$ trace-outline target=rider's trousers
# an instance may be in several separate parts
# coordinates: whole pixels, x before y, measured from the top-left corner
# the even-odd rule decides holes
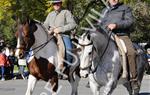
[[[66,35],[62,35],[62,36],[66,50],[66,52],[65,56],[66,54],[65,58],[67,62],[65,63],[69,63],[66,65],[68,65],[72,64],[73,56],[71,55],[71,51],[73,48],[73,47],[70,37]]]
[[[127,57],[129,66],[130,74],[131,72],[131,77],[132,79],[136,79],[137,77],[137,69],[136,65],[137,67],[136,62],[136,52],[133,46],[131,39],[127,36],[119,36],[119,38],[123,40],[125,43],[127,50]]]

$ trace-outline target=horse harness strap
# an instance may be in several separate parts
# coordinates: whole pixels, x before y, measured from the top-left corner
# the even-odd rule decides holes
[[[43,48],[53,39],[54,35],[51,36],[50,39],[43,43],[44,43],[32,49],[32,50],[25,51],[28,53],[34,50],[37,50],[34,54],[30,55],[31,56],[35,55],[39,51]],[[38,49],[38,50],[37,49]]]
[[[51,37],[49,39],[47,39],[47,41],[42,44],[34,48],[32,50],[29,50],[25,52],[30,52],[34,50],[37,50],[35,53],[29,56],[32,56],[34,55],[43,48],[54,38],[54,35],[53,34],[51,34]],[[46,28],[43,26],[43,24],[39,21],[38,20],[33,20],[39,24],[40,24],[46,33],[47,32]],[[48,38],[48,37],[47,37]],[[38,49],[38,50],[37,49]]]
[[[83,44],[77,43],[81,46],[87,46],[92,45],[92,42],[87,44]]]

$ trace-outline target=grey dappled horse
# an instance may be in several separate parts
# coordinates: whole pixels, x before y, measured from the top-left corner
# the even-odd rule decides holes
[[[79,40],[80,48],[82,48],[82,50],[80,53],[80,66],[81,72],[80,70],[81,77],[87,77],[88,74],[89,79],[90,87],[93,93],[93,95],[99,95],[100,93],[100,89],[103,85],[104,87],[103,94],[101,95],[111,95],[114,89],[116,88],[117,84],[121,78],[122,69],[121,58],[119,52],[115,43],[106,32],[102,31],[98,32],[99,31],[94,32],[89,32],[85,33],[81,36]],[[140,86],[141,86],[141,82],[143,77],[145,64],[147,63],[144,56],[144,52],[139,48],[138,49],[138,53],[136,61],[137,62],[138,80]],[[123,84],[127,89],[129,93],[129,95],[138,95],[140,89],[132,89],[130,82],[131,81],[126,80],[122,80],[121,84]]]
[[[58,85],[58,80],[56,68],[57,68],[57,47],[52,35],[48,35],[48,33],[44,26],[39,22],[37,21],[29,20],[28,17],[24,23],[19,23],[18,25],[18,29],[16,34],[17,36],[17,44],[16,55],[19,59],[20,58],[26,55],[27,52],[28,54],[27,58],[28,62],[28,68],[30,73],[28,81],[28,85],[26,93],[26,95],[32,95],[33,91],[34,88],[37,81],[37,80],[41,79],[50,83],[51,87],[49,90],[52,92],[52,95],[56,95],[60,93],[58,91],[57,93]],[[72,89],[71,95],[78,95],[77,89],[79,80],[79,73],[76,72],[79,71],[77,68],[79,65],[78,61],[77,63],[74,63],[74,65],[71,65],[68,71],[68,80],[71,85]],[[60,88],[59,90],[61,90]]]

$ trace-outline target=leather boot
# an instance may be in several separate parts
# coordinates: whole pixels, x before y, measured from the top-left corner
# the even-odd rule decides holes
[[[140,87],[137,79],[131,79],[131,86],[133,90],[140,89]]]

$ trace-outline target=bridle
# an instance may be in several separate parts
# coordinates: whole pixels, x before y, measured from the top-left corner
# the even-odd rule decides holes
[[[31,47],[28,48],[28,42],[24,41],[25,36],[24,33],[25,35],[24,31],[18,31],[21,32],[21,35],[23,39],[24,45],[27,47],[18,47],[15,49],[22,49],[25,53],[29,54],[28,53],[36,50],[36,53],[35,51],[33,55],[29,55],[31,56],[35,55],[37,53],[43,48],[53,39],[54,35],[51,35],[51,36],[49,39],[47,35],[47,40],[48,41],[44,42],[38,46],[34,47],[35,48],[30,49]],[[43,29],[46,34],[47,32],[47,31],[43,25],[42,25],[43,24],[37,21],[34,21],[37,23],[41,25]],[[31,38],[29,37],[31,37],[30,33],[27,37]],[[29,32],[31,32],[30,30]]]
[[[93,44],[91,41],[90,43],[84,44],[78,43],[79,45],[83,47],[88,46]]]
[[[83,48],[85,48],[87,46],[93,45],[92,41],[88,42],[90,43],[84,44],[79,42],[78,44]],[[80,70],[85,70],[89,69],[92,65],[92,64],[87,65],[89,66],[83,67],[85,68],[80,67]],[[92,63],[93,53],[91,53],[90,56],[92,56],[88,58],[90,58],[90,63]],[[84,39],[88,34],[87,32],[84,36]],[[93,48],[92,51],[93,52]]]
[[[87,66],[83,68],[80,67],[81,70],[85,70],[90,69],[91,71],[91,73],[95,73],[98,67],[98,63],[93,70],[91,69],[92,63],[93,59],[94,61],[94,55],[93,57],[94,53],[94,47],[92,47],[92,53],[90,54],[91,58],[90,61],[90,65]],[[110,42],[111,37],[113,33],[114,32],[110,32],[108,35],[108,40],[105,48],[101,56],[99,56],[99,60],[101,60],[105,54]],[[87,46],[92,45],[93,44],[91,40],[91,42],[87,44],[82,44],[80,45],[84,47]]]
[[[80,70],[85,70],[90,69],[91,65],[92,67],[92,62],[94,58],[93,53],[94,55],[94,49],[92,49],[92,54],[91,52],[89,59],[90,57],[89,61],[90,59],[89,63],[91,63],[87,66],[83,68],[81,67],[80,66]]]

